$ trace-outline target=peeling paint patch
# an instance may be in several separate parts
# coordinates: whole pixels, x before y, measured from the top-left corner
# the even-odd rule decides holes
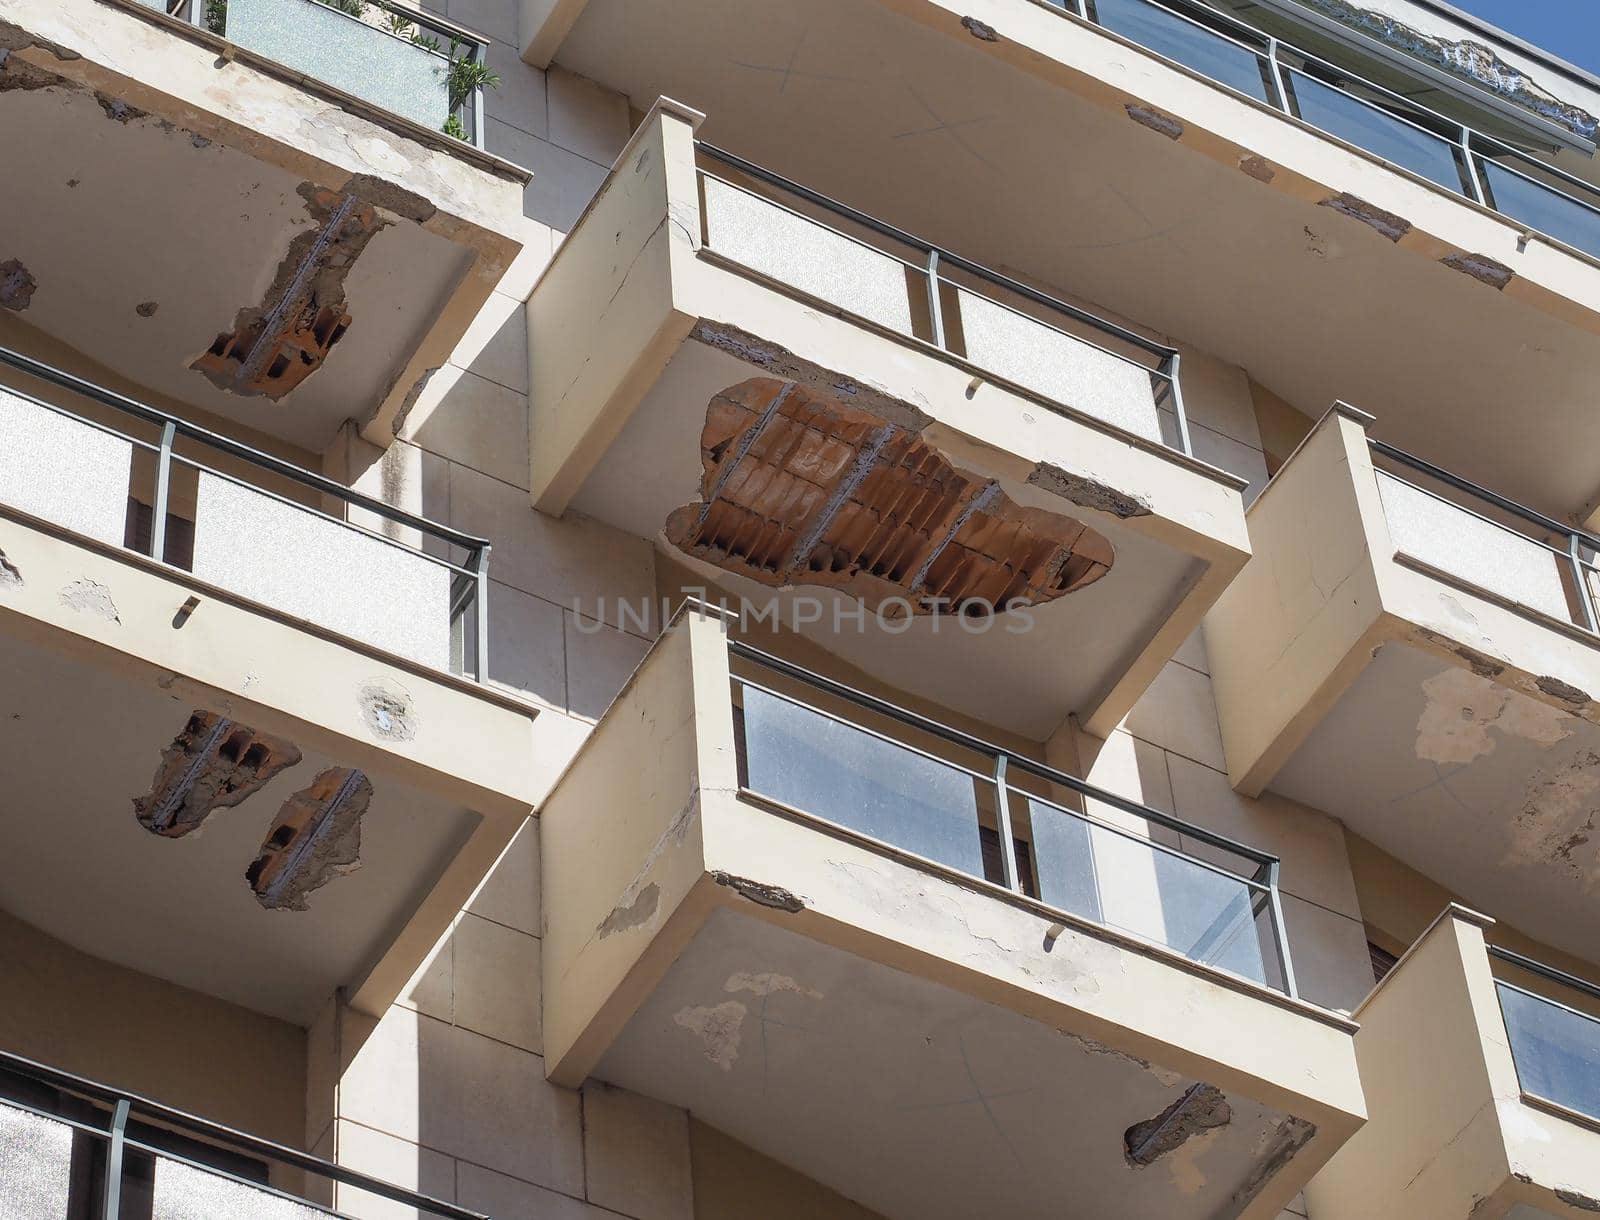
[[[1587,750],[1561,766],[1535,775],[1529,786],[1523,809],[1509,822],[1506,864],[1539,867],[1555,866],[1569,874],[1588,893],[1600,891],[1600,850],[1593,846],[1599,809],[1595,797],[1600,790],[1600,756]],[[1583,859],[1577,858],[1584,847],[1590,847]]]
[[[1291,1115],[1279,1123],[1269,1135],[1244,1181],[1231,1197],[1229,1205],[1222,1214],[1238,1215],[1255,1199],[1262,1189],[1308,1145],[1318,1132],[1315,1124]]]
[[[1600,1213],[1600,1200],[1573,1190],[1558,1188],[1554,1192],[1558,1200],[1567,1205],[1585,1211]]]
[[[616,906],[597,927],[597,934],[602,940],[616,934],[646,925],[653,920],[659,907],[660,886],[653,882],[642,888],[630,903]]]
[[[711,875],[716,884],[732,889],[749,900],[763,906],[791,913],[797,913],[805,909],[805,902],[790,891],[777,886],[736,876],[720,871],[714,871]]]
[[[124,124],[137,119],[148,117],[148,113],[122,100],[96,91],[94,98],[108,119]]]
[[[702,1042],[705,1057],[725,1072],[730,1071],[739,1054],[743,1022],[748,1010],[742,1002],[727,1001],[712,1007],[690,1006],[679,1011],[673,1016],[674,1023],[688,1030]]]
[[[1181,138],[1185,130],[1184,125],[1176,119],[1152,108],[1134,103],[1126,103],[1125,108],[1128,118],[1175,141]]]
[[[1509,736],[1525,739],[1545,749],[1567,738],[1573,731],[1571,713],[1551,707],[1464,669],[1449,668],[1422,682],[1425,704],[1417,725],[1416,753],[1419,758],[1439,764],[1468,764],[1493,752],[1497,743],[1489,731],[1491,727]]]
[[[961,19],[961,25],[977,39],[989,42],[999,42],[1000,38],[994,28],[975,18],[964,15]]]
[[[0,549],[0,590],[18,589],[25,585],[20,571],[7,557],[4,551]]]
[[[358,701],[366,727],[373,736],[381,740],[395,742],[409,741],[416,737],[417,727],[412,697],[404,687],[388,679],[373,679],[363,684],[358,690]]]
[[[360,821],[367,811],[374,792],[370,780],[361,770],[334,766],[318,774],[309,786],[290,797],[281,808],[245,878],[263,909],[307,911],[309,894],[333,880],[360,868]]]
[[[1114,489],[1085,476],[1073,474],[1057,466],[1041,462],[1028,477],[1027,482],[1066,499],[1080,506],[1107,513],[1122,519],[1126,519],[1150,515],[1152,510],[1148,502],[1143,499]]]
[[[147,831],[166,838],[180,838],[199,829],[213,810],[239,805],[279,773],[301,762],[301,752],[291,743],[269,736],[213,712],[197,709],[191,713],[183,729],[163,751],[148,794],[133,800],[136,819]]]
[[[1482,652],[1461,644],[1453,638],[1442,633],[1419,627],[1417,631],[1419,636],[1431,644],[1465,660],[1474,674],[1487,679],[1498,678],[1506,672],[1506,665]],[[1470,622],[1472,628],[1477,629],[1477,622],[1469,615],[1463,614],[1464,619]],[[1451,606],[1458,605],[1451,599]]]
[[[730,993],[747,992],[762,998],[783,992],[792,993],[814,999],[823,999],[822,993],[810,987],[802,985],[791,977],[775,973],[752,974],[737,972],[729,976],[724,985],[724,991]]]
[[[1398,242],[1410,232],[1413,226],[1408,220],[1346,192],[1323,201],[1321,205],[1369,226],[1393,242]]]
[[[1475,254],[1459,253],[1448,256],[1441,260],[1443,265],[1468,275],[1502,292],[1515,277],[1514,271],[1507,266],[1487,256]]]
[[[1159,1115],[1129,1127],[1124,1134],[1125,1158],[1131,1167],[1142,1168],[1177,1150],[1191,1139],[1213,1129],[1226,1125],[1232,1121],[1231,1107],[1220,1090],[1210,1084],[1198,1083],[1191,1086]]]
[[[37,288],[37,282],[26,266],[18,259],[10,259],[0,263],[0,308],[21,312],[27,309]]]
[[[1544,693],[1578,707],[1583,707],[1592,701],[1590,696],[1583,690],[1552,676],[1538,676],[1534,684]]]
[[[1150,1074],[1166,1087],[1175,1087],[1183,1080],[1180,1074],[1156,1066],[1144,1058],[1119,1050],[1093,1039],[1063,1030],[1057,1030],[1060,1035],[1076,1045],[1087,1054],[1110,1057],[1132,1065]]]
[[[89,614],[120,624],[119,612],[107,588],[91,580],[81,578],[60,590],[58,596],[61,603],[75,612]]]
[[[1248,176],[1264,183],[1270,183],[1275,179],[1276,170],[1263,156],[1251,154],[1241,157],[1238,168]]]

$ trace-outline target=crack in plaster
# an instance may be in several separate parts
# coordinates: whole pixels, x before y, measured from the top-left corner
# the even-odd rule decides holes
[[[612,909],[597,927],[596,934],[600,939],[622,932],[649,925],[654,920],[659,908],[660,888],[655,882],[646,883],[646,879],[666,851],[682,846],[699,811],[700,793],[696,779],[688,800],[673,817],[646,854],[638,870],[619,896]]]
[[[1410,232],[1413,226],[1408,220],[1346,192],[1324,200],[1321,205],[1369,226],[1392,242],[1398,242]]]
[[[1174,141],[1179,140],[1185,132],[1185,126],[1175,118],[1149,107],[1132,103],[1126,103],[1124,108],[1130,119]]]
[[[1441,259],[1443,265],[1467,275],[1499,291],[1503,291],[1515,277],[1514,271],[1509,267],[1485,255],[1466,253],[1457,253]]]
[[[1041,462],[1028,477],[1027,483],[1062,497],[1079,506],[1107,513],[1122,520],[1150,515],[1153,509],[1146,499],[1119,491],[1089,477],[1071,473],[1057,466]]]
[[[1182,1082],[1182,1075],[1157,1066],[1146,1059],[1117,1049],[1093,1039],[1064,1030],[1057,1030],[1060,1035],[1074,1044],[1087,1054],[1110,1057],[1131,1064],[1148,1073],[1168,1088],[1175,1087]]]
[[[1258,1159],[1251,1168],[1244,1181],[1231,1197],[1224,1214],[1232,1216],[1240,1214],[1258,1196],[1262,1189],[1304,1149],[1316,1135],[1318,1130],[1315,1123],[1290,1115],[1267,1134],[1257,1150]]]

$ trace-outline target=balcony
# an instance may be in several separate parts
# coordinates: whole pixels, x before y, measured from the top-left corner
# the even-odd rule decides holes
[[[0,1052],[0,1190],[11,1215],[46,1220],[160,1220],[201,1215],[239,1220],[316,1220],[337,1215],[333,1208],[403,1208],[404,1214],[432,1220],[486,1220],[478,1214],[142,1098]]]
[[[0,117],[11,134],[0,204],[13,232],[3,263],[6,322],[0,343],[32,350],[52,344],[96,361],[147,396],[165,398],[320,453],[353,415],[375,443],[386,444],[417,379],[444,362],[519,250],[526,172],[448,134],[482,108],[461,87],[474,69],[465,35],[416,14],[411,28],[426,46],[391,30],[375,5],[362,20],[314,0],[195,1],[176,16],[142,0],[74,0],[48,5],[2,0],[0,23],[9,52],[0,73]]]
[[[551,1079],[570,1085],[590,1075],[669,1101],[888,1217],[1045,1213],[1066,1197],[1095,1217],[1274,1216],[1363,1118],[1348,1021],[1296,999],[1270,857],[1089,786],[1072,777],[729,639],[723,621],[689,610],[663,635],[542,809],[546,1066]]]
[[[1580,1220],[1600,1208],[1600,1025],[1600,988],[1484,942],[1485,930],[1494,922],[1456,906],[1443,915],[1356,1013],[1362,1025],[1355,1041],[1372,1117],[1305,1192],[1312,1214],[1343,1220],[1383,1215],[1463,1220],[1481,1217]]]
[[[89,954],[304,1025],[335,987],[349,987],[365,1010],[383,1010],[531,807],[535,748],[532,709],[452,670],[483,667],[487,544],[391,508],[288,463],[22,356],[0,350],[0,433],[0,664],[7,675],[0,698],[7,727],[0,753],[10,786],[0,878],[8,912]]]
[[[1110,731],[1244,562],[1240,481],[1192,457],[1176,352],[693,140],[697,116],[663,102],[640,129],[530,297],[533,500],[546,513],[574,508],[645,539],[717,589],[762,604],[886,681],[1043,741],[1073,712],[1094,732]],[[832,625],[862,603],[872,611],[857,634]],[[1019,601],[1033,606],[1028,627],[998,612]]]
[[[706,139],[967,258],[1219,357],[1307,414],[1342,397],[1384,418],[1387,438],[1481,480],[1492,472],[1474,464],[1492,452],[1496,484],[1507,495],[1559,516],[1591,503],[1597,488],[1586,454],[1600,443],[1600,424],[1584,387],[1600,356],[1600,262],[1584,251],[1595,242],[1591,192],[1575,178],[1596,176],[1582,147],[1561,147],[1556,127],[1512,106],[1481,118],[1451,111],[1451,98],[1484,92],[1419,77],[1335,69],[1320,42],[1295,55],[1285,39],[1250,35],[1214,9],[1203,23],[1139,0],[1106,0],[1094,22],[1042,0],[816,0],[803,10],[779,0],[750,0],[735,23],[711,0],[644,9],[616,0],[530,4],[569,26],[548,48],[561,64],[625,93],[641,111],[665,94],[707,113]],[[1192,394],[1191,425],[1219,423]]]
[[[427,128],[455,136],[481,149],[484,145],[483,87],[480,73],[460,65],[483,65],[488,40],[422,9],[367,0],[135,0],[140,3],[214,34],[241,48]]]
[[[1470,900],[1490,907],[1546,943],[1580,954],[1600,929],[1586,886],[1596,860],[1586,827],[1600,734],[1589,692],[1600,688],[1600,640],[1594,632],[1597,540],[1366,436],[1370,418],[1343,406],[1328,414],[1247,515],[1255,557],[1207,622],[1207,639],[1226,753],[1235,785],[1251,795],[1266,787],[1323,810]]]

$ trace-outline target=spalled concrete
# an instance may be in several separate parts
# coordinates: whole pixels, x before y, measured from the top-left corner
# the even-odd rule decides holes
[[[290,743],[263,734],[212,712],[196,709],[183,729],[163,753],[149,793],[133,801],[138,822],[153,834],[177,839],[199,829],[214,809],[239,805],[276,775],[301,761],[301,752]]]

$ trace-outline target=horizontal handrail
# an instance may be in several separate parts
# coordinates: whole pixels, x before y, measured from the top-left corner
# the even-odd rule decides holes
[[[125,1142],[165,1157],[166,1151],[139,1142],[124,1132],[128,1117],[147,1119],[225,1147],[332,1180],[448,1220],[490,1220],[486,1215],[400,1187],[291,1147],[208,1120],[182,1110],[0,1050],[1,1070],[109,1107],[106,1129],[91,1129],[116,1143]],[[196,1165],[206,1172],[259,1190],[262,1185],[213,1166]],[[59,1119],[81,1129],[90,1129],[80,1122]],[[18,1105],[5,1097],[0,1093],[0,1105]],[[40,1113],[24,1103],[21,1108]],[[306,1202],[319,1210],[322,1205]]]
[[[1457,151],[1458,192],[1480,204],[1526,225],[1530,222],[1501,208],[1484,182],[1480,162],[1490,163],[1589,211],[1600,213],[1600,188],[1498,137],[1492,136],[1323,57],[1286,43],[1232,14],[1183,0],[1136,0],[1258,57],[1263,70],[1263,93],[1268,104],[1291,117],[1302,118],[1284,73],[1298,72],[1358,103],[1437,138]],[[1118,33],[1101,18],[1093,0],[1045,0],[1048,6]],[[1533,165],[1559,180],[1567,190],[1506,165],[1504,158],[1514,158]],[[1385,99],[1380,101],[1354,93],[1344,85],[1352,83]],[[1300,61],[1299,66],[1284,60],[1284,53]],[[1600,249],[1585,249],[1589,255],[1600,258]]]
[[[470,601],[475,602],[476,650],[473,675],[481,682],[487,680],[487,591],[490,542],[393,506],[322,475],[11,349],[0,346],[0,364],[158,429],[160,440],[152,442],[122,432],[3,383],[0,389],[98,430],[116,435],[156,458],[156,472],[149,556],[160,564],[165,562],[164,542],[172,469],[179,464],[244,487],[252,492],[439,565],[453,573],[449,608],[452,622]],[[466,558],[459,564],[279,494],[174,452],[174,443],[180,436],[306,488],[465,552]]]
[[[1522,954],[1494,945],[1487,945],[1487,950],[1490,956],[1560,986],[1579,993],[1600,1002],[1600,986]],[[1578,1013],[1600,1024],[1600,1018],[1591,1013]],[[1537,998],[1550,999],[1546,995]]]

